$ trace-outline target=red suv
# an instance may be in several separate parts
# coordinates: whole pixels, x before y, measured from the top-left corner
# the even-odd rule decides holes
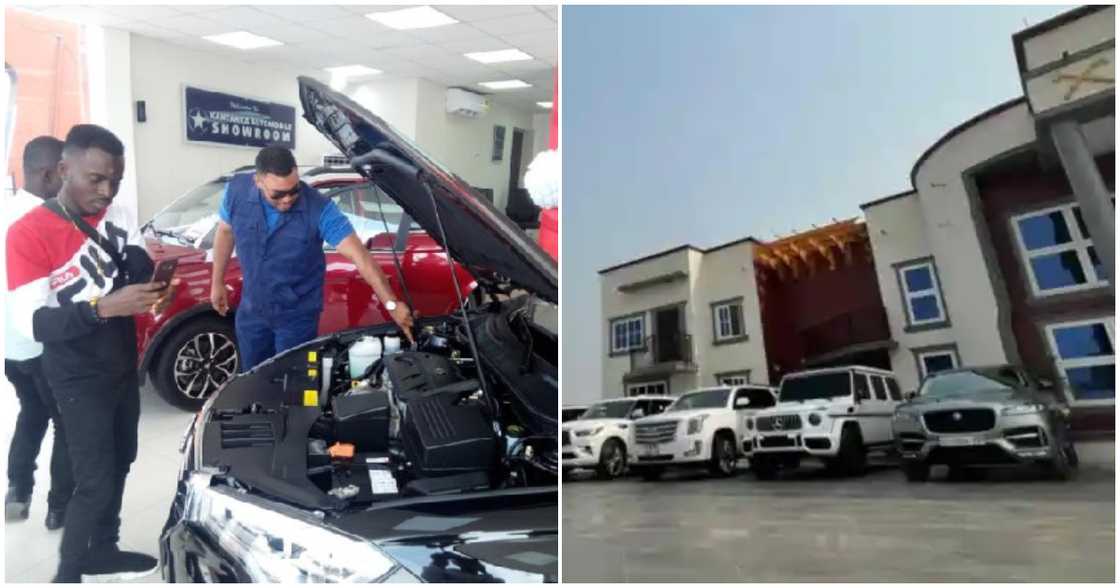
[[[213,240],[221,194],[230,174],[197,187],[175,201],[142,227],[152,260],[179,258],[176,275],[182,282],[171,305],[161,315],[143,315],[136,317],[140,372],[150,378],[162,398],[179,407],[196,410],[237,371],[239,361],[232,312],[223,318],[209,304]],[[333,200],[348,217],[399,295],[424,316],[449,314],[459,307],[444,250],[411,220],[394,201],[372,183],[348,168],[320,167],[301,172],[301,179]],[[324,305],[319,325],[319,335],[361,326],[368,326],[391,321],[388,315],[372,303],[373,292],[346,257],[327,248]],[[226,285],[231,289],[230,304],[234,312],[241,298],[242,277],[236,255],[227,269]],[[468,272],[456,263],[455,273],[465,297],[477,286]],[[404,276],[407,292],[401,287],[400,276]],[[232,173],[252,171],[250,166]]]

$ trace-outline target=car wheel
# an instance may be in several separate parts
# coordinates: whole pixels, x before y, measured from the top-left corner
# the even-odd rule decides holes
[[[767,481],[776,479],[778,472],[778,465],[776,461],[767,457],[757,456],[750,459],[750,466],[752,471],[758,480]]]
[[[647,467],[638,468],[637,472],[644,481],[655,481],[659,480],[664,472],[664,467],[657,467],[645,466]]]
[[[1075,447],[1071,441],[1067,446],[1065,451],[1066,451],[1067,460],[1070,466],[1074,468],[1079,468],[1079,456]]]
[[[712,454],[710,458],[709,469],[711,475],[721,477],[731,477],[735,472],[738,457],[733,436],[725,432],[720,432],[713,438],[712,447]]]
[[[1063,448],[1060,444],[1054,452],[1055,457],[1048,463],[1048,469],[1052,477],[1058,480],[1067,481],[1073,478],[1076,472],[1076,466],[1070,461],[1069,452],[1073,445],[1068,445]],[[1075,449],[1073,454],[1076,455]]]
[[[205,317],[188,322],[177,329],[162,346],[153,374],[154,384],[158,393],[171,404],[184,409],[198,411],[207,399],[238,372],[239,358],[234,330],[230,322],[214,317]]]
[[[604,444],[600,451],[600,457],[596,472],[598,478],[605,480],[610,480],[622,475],[626,468],[627,458],[626,450],[621,441],[617,439],[608,439]]]
[[[906,479],[910,482],[924,482],[929,479],[930,467],[928,463],[920,461],[908,462],[903,464],[903,469]]]
[[[844,429],[842,433],[837,458],[843,465],[843,470],[847,475],[854,476],[864,475],[866,468],[866,451],[863,445],[862,435],[857,427],[849,426]]]

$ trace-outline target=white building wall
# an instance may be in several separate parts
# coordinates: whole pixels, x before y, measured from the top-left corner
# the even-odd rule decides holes
[[[892,339],[899,345],[890,352],[891,367],[904,390],[916,390],[920,377],[911,349],[956,343],[954,331],[950,328],[908,333],[904,328],[907,324],[907,314],[894,264],[932,256],[932,250],[926,237],[924,220],[919,196],[915,193],[872,206],[865,210],[865,217],[875,261],[875,266],[881,297],[886,311]]]
[[[690,272],[691,258],[696,251],[685,249],[673,253],[619,269],[600,276],[603,313],[600,328],[604,349],[602,389],[590,397],[609,398],[625,396],[622,379],[630,370],[630,355],[611,356],[610,322],[613,318],[640,313],[645,314],[647,338],[652,332],[653,328],[650,310],[688,301],[692,292],[691,284],[693,275],[667,283],[648,286],[634,291],[619,292],[618,287],[677,272]],[[683,381],[689,378],[682,375],[670,383],[672,394],[682,391],[681,386],[692,387]],[[686,306],[686,316],[689,311]]]
[[[139,201],[139,216],[141,223],[189,189],[240,166],[252,164],[258,149],[187,142],[185,138],[183,106],[184,84],[294,106],[297,112],[295,157],[300,164],[318,164],[323,154],[336,151],[312,126],[301,118],[296,78],[304,72],[272,65],[266,67],[211,53],[198,51],[131,33],[131,70],[132,100],[146,100],[147,123],[134,122],[135,148],[127,164],[136,166]],[[124,67],[128,64],[110,63],[109,69]],[[130,100],[127,105],[131,112],[133,106]]]
[[[700,386],[716,385],[716,374],[746,370],[750,370],[752,382],[768,383],[769,378],[761,322],[761,315],[753,256],[754,243],[748,241],[703,254],[701,261],[698,283],[691,301],[690,330],[696,349]],[[715,332],[711,303],[742,297],[743,325],[747,340],[723,345],[715,345]]]

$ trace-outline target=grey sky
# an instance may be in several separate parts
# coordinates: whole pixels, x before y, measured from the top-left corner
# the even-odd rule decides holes
[[[564,144],[563,273],[563,403],[599,399],[604,348],[598,269],[687,242],[704,247],[750,235],[765,240],[827,221],[860,216],[859,204],[910,188],[909,173],[918,156],[949,129],[996,104],[1022,94],[1010,35],[1069,9],[1060,7],[614,7],[564,6],[563,15],[562,139]]]

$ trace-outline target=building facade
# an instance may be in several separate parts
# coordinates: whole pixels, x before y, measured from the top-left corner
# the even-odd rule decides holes
[[[878,280],[893,339],[899,344],[890,352],[893,369],[905,389],[916,389],[923,377],[936,370],[965,365],[1021,363],[1038,376],[1053,381],[1074,410],[1074,426],[1083,430],[1113,430],[1115,389],[1113,267],[1111,249],[1092,237],[1098,231],[1113,241],[1115,145],[1114,93],[1111,86],[1115,7],[1085,7],[1015,35],[1027,96],[1006,102],[954,128],[920,157],[912,172],[913,190],[863,205],[874,254]],[[1054,127],[1064,122],[1072,123],[1077,141],[1073,146],[1089,165],[1076,167],[1054,138]],[[1033,87],[1043,88],[1044,97],[1030,95]],[[1098,189],[1087,195],[1084,184]]]
[[[606,342],[601,397],[608,398],[640,394],[676,394],[703,386],[769,382],[754,259],[757,242],[749,238],[705,250],[686,245],[600,271],[604,316],[603,335]]]

